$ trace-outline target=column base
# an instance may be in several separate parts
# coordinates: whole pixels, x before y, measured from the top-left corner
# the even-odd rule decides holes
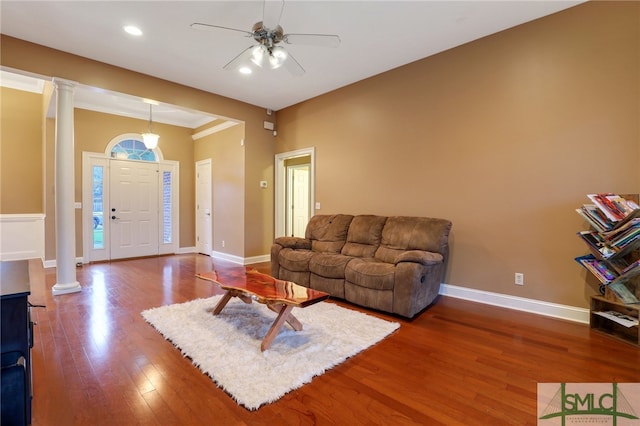
[[[55,296],[65,294],[80,292],[82,288],[81,287],[78,281],[72,283],[62,284],[58,283],[53,286],[52,290],[52,294]]]

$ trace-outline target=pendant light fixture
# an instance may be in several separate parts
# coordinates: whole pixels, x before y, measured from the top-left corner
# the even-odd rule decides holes
[[[158,140],[160,135],[153,133],[152,110],[152,105],[153,104],[149,103],[150,114],[149,121],[149,131],[142,134],[143,143],[147,149],[155,149],[158,145]]]

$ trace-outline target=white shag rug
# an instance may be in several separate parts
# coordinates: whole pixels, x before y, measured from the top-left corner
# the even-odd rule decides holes
[[[320,302],[305,308],[294,308],[292,313],[303,324],[303,330],[296,332],[288,324],[284,325],[269,349],[262,353],[259,346],[277,315],[261,303],[246,304],[237,298],[232,298],[219,315],[215,316],[211,313],[221,296],[214,297],[149,309],[142,312],[143,318],[152,325],[167,339],[180,349],[184,356],[191,358],[193,363],[209,376],[239,404],[250,410],[254,410],[265,404],[274,402],[290,391],[302,386],[326,371],[383,339],[399,327],[399,323],[387,321],[330,303]]]

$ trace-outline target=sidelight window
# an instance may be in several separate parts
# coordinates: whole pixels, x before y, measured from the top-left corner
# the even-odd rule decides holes
[[[104,249],[104,230],[103,221],[104,217],[103,200],[104,176],[104,167],[95,165],[93,166],[92,181],[92,186],[93,190],[92,194],[93,218],[93,249]]]
[[[163,239],[163,243],[167,244],[172,242],[172,175],[170,171],[163,171],[162,178],[162,217]]]

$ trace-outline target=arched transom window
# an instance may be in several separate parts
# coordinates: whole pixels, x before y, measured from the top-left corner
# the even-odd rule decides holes
[[[148,161],[154,162],[158,160],[156,153],[152,150],[148,149],[141,140],[128,138],[120,141],[112,147],[109,154],[111,158]]]

